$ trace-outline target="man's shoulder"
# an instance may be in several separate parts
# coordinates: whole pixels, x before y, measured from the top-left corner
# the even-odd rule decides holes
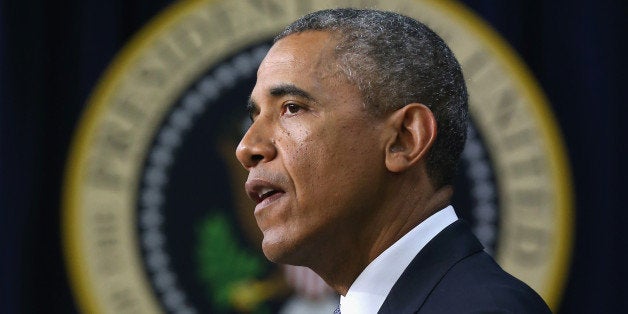
[[[458,220],[444,230],[425,246],[406,269],[389,294],[378,313],[543,313],[550,313],[548,307],[539,295],[524,283],[504,271],[486,252],[467,224]]]
[[[536,292],[524,283],[506,272],[484,251],[480,251],[461,260],[450,268],[434,288],[421,308],[421,312],[444,312],[467,313],[480,312],[485,313],[489,312],[496,313],[551,313],[544,301]]]

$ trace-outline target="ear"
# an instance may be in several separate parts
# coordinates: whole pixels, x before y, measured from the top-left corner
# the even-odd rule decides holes
[[[437,132],[437,123],[431,110],[425,105],[418,103],[411,103],[392,113],[387,119],[387,125],[392,135],[386,145],[386,156],[385,160],[387,169],[392,172],[402,172],[424,159],[426,155],[436,138]]]

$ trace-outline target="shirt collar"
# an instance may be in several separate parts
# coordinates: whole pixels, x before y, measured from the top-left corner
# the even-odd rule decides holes
[[[340,309],[342,314],[365,313],[377,313],[395,283],[413,259],[429,241],[458,218],[452,206],[448,206],[432,215],[418,225],[383,252],[366,267],[350,287],[346,295],[340,297]]]

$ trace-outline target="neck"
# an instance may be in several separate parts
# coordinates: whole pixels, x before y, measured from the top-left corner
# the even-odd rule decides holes
[[[350,239],[338,239],[342,242],[335,246],[346,249],[341,252],[337,252],[334,259],[320,258],[314,263],[307,265],[326,281],[331,287],[341,295],[345,295],[355,280],[370,263],[383,252],[411,230],[433,214],[447,206],[450,202],[454,189],[449,185],[422,195],[416,191],[426,191],[415,188],[396,190],[393,195],[404,195],[404,198],[395,197],[396,202],[384,202],[387,206],[375,214],[362,221],[355,221],[362,226],[363,233]],[[417,197],[409,197],[413,195]]]

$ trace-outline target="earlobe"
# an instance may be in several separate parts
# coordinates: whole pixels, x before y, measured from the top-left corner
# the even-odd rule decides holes
[[[425,159],[425,157],[436,137],[437,131],[436,121],[432,112],[427,106],[419,103],[412,103],[399,109],[389,116],[387,125],[392,130],[390,139],[386,147],[386,166],[390,172],[402,172]]]

